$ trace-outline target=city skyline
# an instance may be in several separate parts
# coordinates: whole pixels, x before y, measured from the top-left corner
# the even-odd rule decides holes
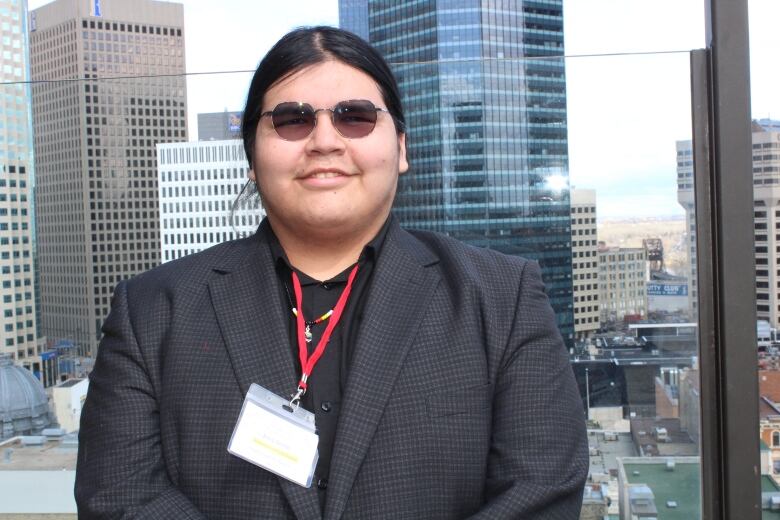
[[[599,219],[622,217],[684,216],[676,200],[675,141],[690,138],[690,114],[687,53],[650,55],[585,57],[594,54],[634,53],[681,51],[704,47],[704,11],[702,2],[665,0],[649,4],[635,0],[621,2],[564,0],[564,26],[568,92],[570,176],[573,187],[598,190],[600,201]],[[321,24],[338,25],[338,0],[321,1],[305,0],[288,5],[234,0],[217,4],[203,0],[184,0],[187,69],[192,75],[188,78],[189,128],[194,139],[198,113],[241,109],[251,72],[203,76],[195,73],[226,71],[251,71],[273,42],[294,26]],[[780,101],[771,89],[779,77],[771,55],[780,49],[780,36],[774,35],[770,24],[780,16],[780,7],[767,0],[751,0],[753,114],[756,119],[780,113]],[[49,3],[45,0],[31,0],[30,9]],[[224,37],[214,37],[214,27],[224,27]]]
[[[567,89],[569,100],[568,129],[571,188],[573,194],[575,187],[593,192],[593,201],[588,200],[588,209],[581,213],[594,214],[592,223],[586,218],[575,224],[575,215],[566,215],[564,220],[571,221],[572,246],[576,245],[575,230],[596,238],[595,213],[601,219],[640,217],[658,218],[668,216],[686,218],[677,198],[679,153],[675,155],[675,144],[690,137],[690,104],[687,81],[688,52],[673,48],[672,39],[653,49],[653,53],[632,41],[633,33],[653,30],[662,34],[675,30],[665,26],[661,32],[657,29],[668,21],[669,13],[660,9],[651,17],[629,23],[615,24],[615,20],[629,20],[639,15],[620,4],[613,18],[603,20],[614,32],[596,25],[589,27],[588,34],[565,33],[564,41],[586,39],[588,43],[578,47],[578,56],[568,58],[566,64],[567,82],[574,75],[576,85]],[[687,380],[698,383],[696,340],[689,323],[682,323],[674,327],[691,329],[679,344],[665,345],[660,329],[656,338],[646,344],[642,335],[656,325],[644,324],[648,329],[633,329],[645,352],[639,352],[640,343],[614,345],[596,340],[585,346],[579,345],[570,352],[589,418],[595,421],[590,427],[603,430],[604,442],[608,430],[619,427],[640,433],[634,440],[639,450],[648,449],[648,443],[671,451],[654,453],[650,450],[642,455],[665,455],[664,459],[655,459],[664,466],[658,471],[669,471],[668,466],[673,457],[698,453],[699,431],[698,385],[692,403],[685,402]],[[232,166],[239,175],[217,176],[217,167],[210,171],[209,161],[215,163],[220,143],[198,143],[157,144],[157,161],[160,184],[160,218],[169,217],[170,234],[162,237],[161,244],[175,244],[186,244],[168,256],[172,259],[209,245],[215,238],[197,236],[207,228],[197,218],[210,218],[206,211],[211,210],[211,202],[221,203],[218,215],[224,215],[228,202],[216,198],[218,187],[232,196],[239,190],[245,171],[239,163]],[[187,79],[190,138],[202,137],[194,131],[193,123],[200,114],[221,109],[215,105],[238,95],[223,87],[229,83],[237,92],[246,88],[251,73],[196,75],[207,71],[195,67]],[[188,18],[185,24],[186,41],[196,40],[195,44],[186,48],[187,64],[197,57],[198,50],[213,44],[213,38],[204,37],[202,20],[196,28],[186,25],[196,23]],[[587,249],[580,247],[571,257],[584,257],[579,266],[587,270],[587,280],[597,273],[597,267],[606,269],[609,258],[587,259],[597,241],[589,239]],[[192,151],[194,158],[200,149],[211,149],[213,162],[206,151],[206,162],[184,161],[183,154]],[[629,289],[646,272],[637,262],[635,273],[625,273]],[[86,81],[87,89],[98,83],[102,101],[112,85],[111,81]],[[232,158],[241,161],[241,142],[234,141],[221,144],[230,148]],[[626,51],[612,50],[610,56],[583,56],[606,53],[613,40],[623,40]],[[212,14],[206,27],[222,26],[224,10]],[[223,71],[245,65],[225,59],[216,65]],[[771,107],[774,102],[760,94],[754,100],[754,106]],[[407,116],[415,129],[419,118],[414,107],[407,106]],[[585,9],[585,1],[575,5],[573,0],[563,0],[565,6],[571,6],[575,18],[578,9]],[[698,487],[699,467],[687,477],[685,483]],[[221,217],[224,229],[216,241],[224,240],[228,232],[225,217]],[[221,107],[233,111],[242,109],[241,101]],[[611,274],[614,287],[623,279],[621,272]],[[186,0],[183,4],[204,6],[203,0]],[[605,293],[597,298],[590,300],[608,302],[612,296]],[[205,201],[208,206],[199,206],[198,201],[213,194],[214,200]],[[127,82],[155,82],[154,73],[147,78]],[[83,89],[82,82],[71,82],[65,87]],[[678,443],[681,427],[690,438]],[[179,224],[178,219],[189,219],[193,229],[187,230],[187,224]],[[754,118],[769,117],[772,113],[756,112]],[[603,456],[600,452],[595,455],[591,453],[593,465]],[[597,306],[586,304],[587,312],[596,312]],[[697,38],[703,40],[703,35],[685,35],[692,41]],[[645,299],[645,316],[650,312],[650,303]],[[290,29],[283,24],[278,26],[280,34]],[[660,493],[655,496],[659,505],[665,503]],[[603,0],[593,0],[593,5],[607,5]],[[47,105],[47,110],[57,112],[57,105]],[[64,269],[70,268],[70,261],[61,260]],[[619,263],[622,250],[614,249]],[[172,80],[184,83],[177,73]],[[500,67],[489,62],[483,68]],[[669,424],[676,424],[675,430],[666,430]],[[772,435],[772,447],[780,446],[780,439],[776,444]],[[628,51],[638,53],[626,56],[619,53]],[[51,167],[52,161],[47,160],[42,167]],[[244,59],[238,52],[230,58]],[[640,443],[639,437],[646,432],[650,432]],[[601,289],[607,289],[607,283],[600,281]],[[620,496],[621,503],[626,504],[628,498]],[[698,511],[701,506],[696,502],[692,507]],[[204,90],[209,94],[208,99],[202,98]],[[486,116],[485,124],[490,127],[491,121]],[[687,293],[696,297],[695,288]],[[626,332],[632,332],[625,320]],[[674,458],[676,464],[687,461]],[[162,190],[168,189],[167,201]],[[445,153],[447,142],[440,146]],[[39,6],[47,2],[30,2]],[[164,231],[165,225],[162,219],[160,229]],[[591,470],[596,473],[599,468],[594,465]],[[177,126],[188,126],[182,120]],[[101,304],[106,305],[105,298],[101,296]],[[636,352],[629,350],[628,346],[636,347]],[[659,5],[666,6],[669,2],[661,1]],[[758,78],[766,78],[761,70]],[[113,193],[103,192],[109,199]],[[308,13],[315,20],[317,13]],[[771,212],[768,227],[772,228]],[[685,312],[675,311],[682,318]],[[685,406],[695,405],[686,412]],[[185,213],[184,203],[190,204]],[[609,442],[618,444],[616,437]],[[645,279],[641,283],[643,295]],[[185,173],[188,162],[193,162]],[[240,28],[234,32],[240,37]],[[616,358],[614,349],[620,351]]]

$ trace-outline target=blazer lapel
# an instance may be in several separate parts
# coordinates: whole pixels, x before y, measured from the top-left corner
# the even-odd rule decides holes
[[[395,221],[389,231],[378,259],[352,361],[350,367],[337,430],[329,480],[324,518],[337,519],[342,516],[355,478],[372,439],[425,309],[440,279],[438,272],[426,267],[437,262],[437,258],[411,235],[402,230]]]
[[[273,260],[265,242],[258,239],[263,231],[259,231],[248,245],[250,252],[242,249],[224,259],[220,266],[214,269],[217,274],[208,282],[212,302],[223,338],[242,393],[246,394],[251,384],[256,383],[281,395],[289,394],[297,381],[295,360],[291,349],[286,316],[281,305],[279,280],[275,270]]]
[[[252,239],[242,243],[248,250],[239,246],[214,269],[216,275],[208,282],[212,302],[233,369],[242,393],[246,394],[251,384],[256,383],[282,396],[286,396],[293,391],[298,377],[287,326],[288,319],[280,302],[280,287],[272,256],[266,242],[262,226]],[[320,519],[321,515],[316,489],[304,488],[285,479],[279,478],[280,485],[298,519]]]

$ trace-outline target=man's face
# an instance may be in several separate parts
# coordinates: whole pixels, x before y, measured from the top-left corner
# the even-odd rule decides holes
[[[296,141],[283,140],[274,129],[271,117],[262,117],[257,128],[250,179],[256,180],[267,215],[275,229],[280,225],[300,233],[311,233],[320,230],[342,230],[346,233],[381,226],[389,213],[395,194],[399,174],[407,170],[405,136],[397,134],[392,117],[387,112],[378,112],[374,130],[364,137],[350,139],[343,136],[333,127],[330,111],[319,111],[316,116],[316,126],[308,136]],[[270,111],[282,102],[304,102],[316,109],[331,108],[339,102],[349,100],[369,100],[377,107],[386,108],[378,87],[372,78],[359,70],[337,61],[328,61],[308,67],[277,83],[265,93],[262,113]]]

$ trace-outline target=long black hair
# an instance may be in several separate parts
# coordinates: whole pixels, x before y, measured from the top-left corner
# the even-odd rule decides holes
[[[243,115],[241,132],[245,151],[250,168],[253,164],[253,154],[257,127],[259,123],[265,93],[277,82],[306,67],[331,60],[338,61],[362,71],[373,79],[378,86],[384,102],[393,118],[396,130],[399,134],[405,132],[405,122],[398,85],[390,68],[378,51],[357,35],[341,29],[325,26],[298,28],[288,33],[279,40],[260,62],[251,82]]]

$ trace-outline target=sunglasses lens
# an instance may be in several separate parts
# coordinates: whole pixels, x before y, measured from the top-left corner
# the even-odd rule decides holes
[[[344,137],[351,138],[359,138],[364,137],[371,133],[375,126],[377,118],[377,113],[376,108],[370,101],[360,100],[355,100],[338,103],[333,110],[333,121],[336,128]]]
[[[286,102],[276,106],[272,112],[272,122],[275,130],[282,139],[293,141],[303,139],[311,133],[315,125],[315,116],[313,108],[307,103]]]

